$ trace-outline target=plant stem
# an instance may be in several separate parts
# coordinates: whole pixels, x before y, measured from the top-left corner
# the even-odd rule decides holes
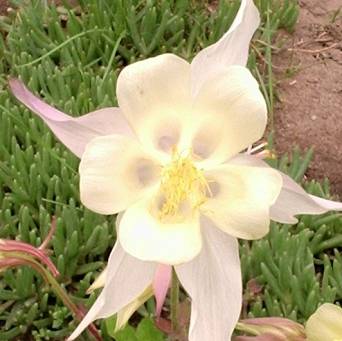
[[[172,273],[171,294],[171,324],[172,330],[173,332],[177,332],[179,326],[178,325],[179,295],[179,282],[175,271],[173,268]]]
[[[50,284],[52,288],[55,293],[62,301],[65,306],[75,315],[76,319],[80,321],[84,316],[84,312],[80,309],[79,309],[75,303],[73,303],[65,290],[58,282],[50,272],[38,262],[31,257],[18,252],[9,252],[6,254],[14,258],[8,257],[17,261],[17,263],[13,262],[13,266],[23,265],[27,265],[31,267],[37,271],[41,275],[45,281]],[[96,340],[102,340],[102,339],[94,325],[90,324],[88,327],[89,331],[92,333]]]
[[[271,43],[272,45],[271,36],[271,31],[272,33],[271,24],[270,13],[271,11],[268,5],[267,16],[266,25],[265,29],[266,39],[267,45],[265,51],[265,57],[268,62],[267,64],[268,80],[268,84],[269,98],[270,104],[269,111],[270,123],[271,131],[274,131],[274,95],[273,74],[272,58],[272,54]]]

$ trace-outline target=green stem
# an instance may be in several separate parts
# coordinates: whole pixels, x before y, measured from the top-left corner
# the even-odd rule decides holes
[[[62,301],[65,306],[69,308],[69,309],[75,316],[78,321],[82,320],[84,313],[78,308],[76,304],[73,303],[65,290],[48,270],[38,262],[30,256],[28,256],[19,252],[6,252],[6,257],[9,258],[13,257],[12,259],[18,260],[22,263],[19,265],[26,265],[31,267],[37,271],[44,279],[48,283],[50,284],[52,288],[55,293]],[[95,326],[91,324],[88,327],[89,330],[95,338],[97,340],[102,340],[102,339]]]
[[[178,330],[178,323],[179,303],[179,283],[175,270],[173,269],[172,273],[171,294],[171,321],[172,331],[175,332]]]
[[[271,130],[274,131],[274,99],[273,78],[272,53],[271,44],[272,44],[271,37],[272,27],[271,29],[270,13],[270,9],[268,5],[267,15],[266,26],[265,30],[266,34],[267,44],[265,53],[265,57],[268,62],[267,64],[268,80],[268,85],[269,97],[270,105],[269,110],[270,124]]]
[[[78,319],[80,319],[80,312],[78,308],[70,299],[68,295],[64,289],[60,285],[50,272],[46,269],[38,262],[31,257],[20,253],[14,252],[12,253],[7,253],[7,255],[23,260],[23,262],[35,269],[44,279],[48,283],[49,283],[56,294],[69,309],[75,314]]]

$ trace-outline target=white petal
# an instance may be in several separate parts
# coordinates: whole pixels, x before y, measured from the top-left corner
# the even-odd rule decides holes
[[[203,85],[194,101],[194,111],[197,115],[197,119],[193,124],[194,127],[192,149],[194,153],[203,158],[203,167],[213,164],[221,163],[244,149],[262,137],[267,123],[267,107],[264,98],[259,89],[259,85],[247,68],[240,66],[231,66],[224,69],[221,73],[212,75]]]
[[[117,242],[109,258],[108,265],[108,271],[104,288],[97,300],[84,318],[69,338],[68,341],[76,339],[87,327],[90,323],[96,319],[109,317],[117,312],[131,302],[143,292],[152,282],[157,264],[148,262],[141,261],[131,256],[124,251],[118,242]]]
[[[125,67],[118,77],[117,88],[117,92],[118,102],[120,107],[142,142],[149,148],[159,150],[169,149],[171,145],[176,145],[179,139],[182,128],[182,117],[189,113],[190,99],[190,66],[188,62],[172,54],[166,54],[140,61]]]
[[[88,144],[82,157],[79,169],[80,175],[80,194],[82,203],[91,210],[103,214],[113,214],[121,211],[125,209],[144,195],[149,192],[159,179],[160,166],[146,154],[142,150],[136,141],[117,135],[112,135],[95,138]]]
[[[271,219],[278,222],[288,224],[293,224],[298,222],[298,219],[294,216],[301,214],[308,214],[317,215],[325,213],[331,210],[342,211],[342,203],[328,200],[311,195],[305,192],[305,190],[291,178],[287,175],[279,172],[283,179],[283,184],[281,192],[273,206],[272,206],[270,211]],[[269,165],[263,161],[255,157],[248,155],[243,155],[241,154],[230,161],[230,163],[241,164],[258,167],[269,167]]]
[[[141,200],[127,209],[123,215],[119,225],[119,240],[125,251],[142,260],[156,261],[163,264],[179,264],[191,260],[200,252],[202,244],[198,215],[194,214],[185,221],[177,223],[161,223],[158,218],[151,214],[151,201],[147,200]]]
[[[181,265],[175,267],[179,279],[184,288],[192,299],[192,306],[189,336],[189,341],[225,341],[230,340],[233,330],[239,318],[242,302],[242,286],[238,244],[237,240],[221,231],[204,218],[202,222],[203,246],[201,253],[195,259],[188,263]]]
[[[200,51],[191,64],[191,78],[192,94],[196,95],[198,91],[210,75],[217,73],[218,70],[229,65],[240,65],[245,66],[247,62],[249,45],[250,41],[260,22],[259,13],[252,0],[242,0],[239,11],[233,23],[230,28],[222,37],[218,42]]]
[[[270,168],[262,168],[256,167],[240,166],[225,164],[205,173],[211,189],[211,197],[203,205],[201,209],[203,213],[212,219],[218,227],[229,234],[239,238],[250,239],[255,239],[263,237],[269,230],[270,218],[269,211],[271,206],[275,201],[280,192],[282,184],[282,179],[280,175],[277,171]]]
[[[80,117],[76,118],[67,115],[44,102],[29,91],[22,82],[16,79],[11,79],[9,83],[13,94],[20,101],[43,120],[63,144],[71,150],[76,156],[81,157],[84,151],[86,144],[92,139],[98,136],[117,134],[134,137],[134,134],[125,118],[122,114],[119,108],[108,108],[100,109]]]
[[[283,181],[283,188],[276,202],[271,208],[271,219],[278,222],[292,224],[298,222],[298,219],[294,215],[303,214],[309,214],[316,215],[325,213],[331,210],[342,210],[342,203],[340,203],[324,199],[311,195],[307,194],[301,186],[288,176],[282,173]]]
[[[325,210],[325,212],[332,210],[341,211],[342,209],[342,203],[321,198],[313,195],[309,195],[312,200],[316,202],[319,206]]]
[[[90,324],[99,317],[104,306],[105,300],[105,296],[103,292],[101,292],[101,293],[93,305],[90,309],[77,327],[73,332],[66,340],[67,341],[72,341],[76,339],[89,325]]]

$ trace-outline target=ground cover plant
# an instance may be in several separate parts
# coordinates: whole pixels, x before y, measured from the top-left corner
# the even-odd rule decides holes
[[[90,212],[80,204],[78,188],[77,159],[55,140],[48,129],[10,96],[7,87],[7,75],[20,76],[31,90],[44,96],[47,101],[64,111],[77,116],[95,109],[116,104],[115,85],[118,73],[124,66],[137,60],[168,51],[189,59],[200,49],[217,40],[229,27],[239,7],[239,1],[221,1],[213,11],[208,3],[199,4],[188,1],[102,1],[80,1],[80,7],[69,7],[66,2],[62,7],[48,6],[40,1],[33,2],[2,19],[0,117],[1,161],[0,165],[1,199],[1,238],[22,240],[38,247],[49,232],[53,215],[57,217],[51,257],[61,274],[59,280],[71,295],[74,302],[90,307],[98,293],[86,294],[88,287],[102,269],[115,240],[114,217],[107,218]],[[342,259],[339,253],[342,243],[342,220],[340,214],[331,214],[321,217],[302,217],[296,227],[273,224],[269,235],[260,241],[240,243],[245,287],[245,304],[243,316],[285,316],[300,322],[305,322],[321,302],[336,302],[342,298]],[[31,268],[23,268],[2,272],[0,287],[1,338],[6,339],[62,339],[69,334],[75,324],[70,312]],[[273,124],[274,87],[272,67],[271,44],[278,28],[293,29],[298,13],[296,1],[256,1],[263,16],[263,24],[253,44],[249,66],[259,81],[268,105],[271,128]],[[132,324],[114,336],[118,340],[164,340],[164,335],[153,326],[154,301],[150,300],[133,319]],[[289,158],[285,156],[269,162],[301,183],[312,153],[302,154],[296,150]],[[306,189],[315,195],[329,197],[329,183],[303,182]],[[100,323],[105,339],[113,337],[112,320]]]

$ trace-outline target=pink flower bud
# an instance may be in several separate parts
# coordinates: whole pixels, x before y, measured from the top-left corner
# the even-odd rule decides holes
[[[254,336],[239,336],[234,339],[234,341],[292,341],[303,341],[307,340],[305,335],[305,331],[303,326],[289,319],[281,318],[269,317],[271,318],[263,318],[247,319],[240,322],[238,328],[239,330],[250,334],[254,334]]]
[[[0,239],[0,260],[1,258],[0,266],[4,267],[9,266],[15,266],[13,265],[5,265],[8,264],[12,264],[19,265],[21,260],[20,255],[25,255],[32,256],[40,261],[47,266],[54,276],[56,277],[60,274],[57,269],[46,253],[46,251],[35,247],[31,245],[20,241],[10,240],[6,240]]]

